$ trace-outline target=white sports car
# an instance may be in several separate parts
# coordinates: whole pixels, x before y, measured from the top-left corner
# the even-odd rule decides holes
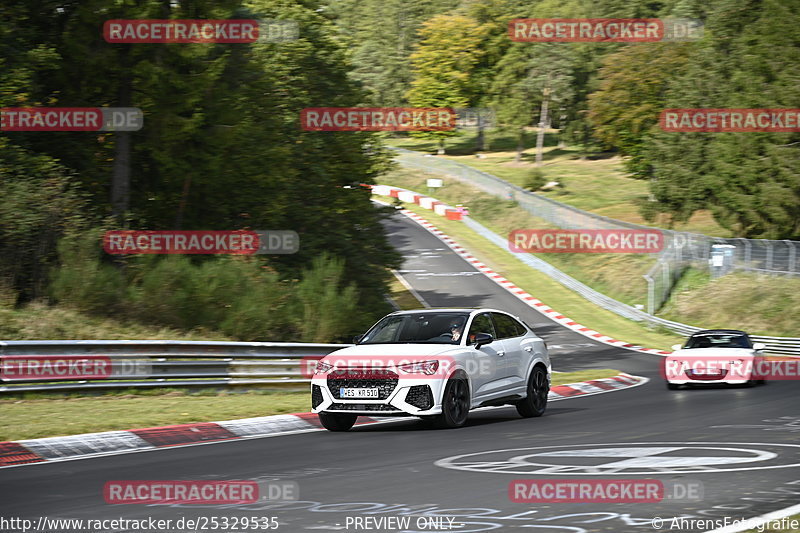
[[[679,385],[704,384],[739,384],[752,385],[764,383],[763,376],[758,374],[764,360],[760,352],[766,347],[760,343],[752,343],[748,335],[743,331],[718,329],[719,330],[702,330],[691,335],[685,346],[677,345],[672,346],[673,352],[663,360],[662,373],[670,390],[678,389]]]
[[[545,342],[519,319],[499,310],[489,309],[427,309],[392,313],[379,321],[364,335],[355,338],[356,345],[328,354],[317,363],[312,380],[312,410],[317,413],[323,426],[332,431],[346,431],[352,427],[358,415],[412,415],[436,421],[440,426],[453,428],[465,425],[469,410],[479,407],[512,404],[523,417],[540,417],[545,411],[550,384],[551,367]]]

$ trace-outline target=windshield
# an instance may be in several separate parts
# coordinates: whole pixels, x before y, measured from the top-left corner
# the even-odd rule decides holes
[[[723,333],[717,334],[709,334],[691,337],[686,344],[685,349],[698,348],[752,348],[752,345],[746,335],[741,334]]]
[[[449,344],[459,344],[469,313],[444,312],[442,313],[433,313],[394,315],[386,317],[376,324],[361,340],[358,344],[389,344],[412,343]]]

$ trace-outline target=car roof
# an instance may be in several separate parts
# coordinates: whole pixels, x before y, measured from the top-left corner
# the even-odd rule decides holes
[[[748,334],[745,332],[740,330],[726,329],[712,329],[708,330],[703,330],[696,332],[691,335],[692,337],[716,334],[738,334],[747,336]]]
[[[490,308],[424,308],[426,309],[402,310],[391,313],[391,315],[417,314],[437,312],[459,312],[466,313],[489,312],[498,312],[515,316],[510,313],[501,310]]]

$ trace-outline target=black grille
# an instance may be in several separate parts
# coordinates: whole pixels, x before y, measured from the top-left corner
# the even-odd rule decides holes
[[[341,410],[364,411],[383,411],[381,412],[399,411],[399,409],[393,406],[384,404],[352,404],[334,403],[327,409],[332,410]]]
[[[431,390],[428,385],[418,385],[410,388],[405,400],[408,403],[422,410],[430,409],[433,405],[433,398]]]
[[[369,399],[387,399],[394,390],[398,382],[398,375],[392,371],[377,369],[378,370],[353,368],[351,369],[339,369],[328,374],[327,380],[328,388],[335,399],[351,399],[340,397],[340,388],[378,388],[378,397]]]
[[[719,380],[724,379],[728,372],[727,369],[720,369],[719,371],[714,373],[700,374],[696,374],[691,370],[687,370],[686,374],[691,380],[706,381]]]
[[[317,385],[312,385],[312,408],[317,408],[323,401],[323,396],[321,391],[321,387]]]

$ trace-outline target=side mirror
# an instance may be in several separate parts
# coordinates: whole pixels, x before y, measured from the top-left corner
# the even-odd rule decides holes
[[[680,344],[676,344],[671,347],[672,351],[677,351],[681,349],[682,347],[682,345]]]
[[[494,339],[492,335],[487,333],[476,333],[474,341],[474,345],[475,349],[479,349],[483,346],[492,343]]]
[[[756,351],[760,351],[766,349],[766,345],[762,343],[754,343],[753,345],[753,349]]]
[[[358,335],[354,336],[353,341],[354,344],[358,344],[363,338],[365,336],[362,334],[360,335]]]

